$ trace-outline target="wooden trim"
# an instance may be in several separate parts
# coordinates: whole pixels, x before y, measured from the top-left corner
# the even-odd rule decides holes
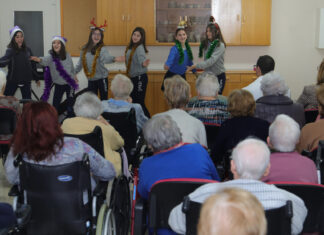
[[[60,15],[61,25],[61,36],[63,36],[64,38],[63,31],[64,33],[64,28],[63,19],[64,21],[63,16],[63,0],[60,0],[60,11],[61,17]]]

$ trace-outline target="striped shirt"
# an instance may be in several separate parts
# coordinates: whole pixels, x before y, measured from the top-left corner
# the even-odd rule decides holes
[[[212,183],[206,184],[200,187],[190,194],[189,193],[190,200],[202,203],[210,196],[226,188],[237,187],[248,191],[257,197],[257,198],[263,206],[265,210],[281,207],[281,206],[285,205],[287,200],[291,200],[293,205],[292,234],[298,234],[302,231],[303,227],[303,223],[305,219],[307,214],[307,210],[304,203],[302,199],[291,193],[287,191],[278,188],[274,185],[270,185],[257,180],[243,179],[238,179],[220,183]],[[169,218],[169,224],[174,232],[181,234],[185,234],[186,228],[186,224],[185,215],[182,211],[182,203],[171,210]]]
[[[216,99],[212,100],[204,100],[196,98],[191,99],[187,105],[185,109],[189,114],[195,117],[200,120],[206,125],[220,125],[231,116],[227,110],[228,103],[226,97],[219,95]]]

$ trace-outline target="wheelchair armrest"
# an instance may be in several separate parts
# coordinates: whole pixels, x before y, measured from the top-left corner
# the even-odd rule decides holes
[[[31,215],[31,206],[26,204],[20,204],[15,212],[16,214],[16,215],[18,226],[20,229],[24,228],[29,221],[30,221]]]
[[[13,197],[21,195],[21,193],[19,189],[18,185],[13,185],[10,190],[8,194],[8,196]]]
[[[135,206],[134,219],[134,234],[137,235],[144,235],[147,225],[146,221],[147,209],[146,202],[143,198],[139,198],[136,202]]]
[[[106,194],[108,185],[108,181],[99,181],[96,186],[93,192],[93,196],[99,197],[107,195]]]

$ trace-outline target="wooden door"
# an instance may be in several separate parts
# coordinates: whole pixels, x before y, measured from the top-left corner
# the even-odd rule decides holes
[[[271,0],[242,0],[242,14],[241,37],[241,45],[270,45],[271,35],[271,4],[272,4]]]
[[[97,0],[97,16],[98,20],[97,21],[99,25],[104,23],[105,20],[107,20],[107,25],[109,25],[105,28],[104,43],[107,45],[126,45],[129,39],[128,38],[127,29],[129,10],[129,0]]]
[[[97,11],[96,3],[91,0],[86,0],[82,1],[76,0],[61,0],[61,35],[68,39],[67,45],[67,51],[73,56],[79,56],[81,47],[88,41],[90,21],[91,21],[92,17],[96,17],[96,9]],[[77,10],[75,9],[77,5]]]
[[[240,45],[241,33],[241,0],[212,0],[212,14],[221,28],[222,34],[226,43],[233,45]]]
[[[146,33],[146,44],[150,44],[155,43],[155,24],[154,15],[155,9],[154,4],[155,0],[128,0],[129,2],[129,9],[130,9],[129,13],[127,17],[127,24],[128,22],[127,30],[128,40],[130,40],[131,34],[134,29],[139,26],[140,27],[144,28],[144,29]]]

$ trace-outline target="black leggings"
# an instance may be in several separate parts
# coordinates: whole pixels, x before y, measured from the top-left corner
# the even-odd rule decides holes
[[[19,86],[21,92],[22,98],[23,99],[31,99],[31,83],[30,81],[28,82],[17,83],[15,82],[7,82],[6,85],[4,93],[5,96],[14,96]]]
[[[218,94],[220,94],[220,96],[223,92],[225,86],[226,80],[226,74],[224,73],[222,73],[217,76],[218,80],[220,86]]]
[[[89,80],[88,81],[88,90],[98,95],[98,91],[99,92],[101,101],[102,100],[107,100],[108,98],[108,80],[107,78],[103,78],[101,79],[92,81],[91,79]]]
[[[68,84],[64,85],[55,84],[54,94],[53,99],[53,105],[59,113],[59,107],[61,103],[64,93],[66,93],[67,105],[67,112],[69,117],[72,117],[73,115],[73,89]]]
[[[146,73],[135,77],[132,77],[131,80],[134,86],[132,93],[130,95],[133,101],[133,103],[137,103],[140,104],[143,110],[145,115],[148,117],[150,117],[149,111],[147,109],[145,105],[146,87],[147,89],[148,77]]]

